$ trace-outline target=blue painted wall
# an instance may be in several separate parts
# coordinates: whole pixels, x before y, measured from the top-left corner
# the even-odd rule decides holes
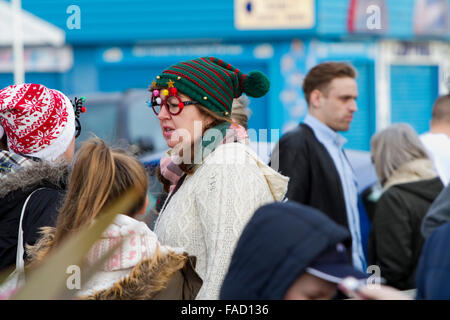
[[[194,1],[172,0],[167,2],[152,0],[90,0],[39,0],[22,0],[23,8],[52,23],[66,31],[68,43],[80,44],[119,43],[133,43],[139,41],[169,41],[174,42],[187,41],[248,40],[253,41],[276,37],[288,38],[301,34],[313,34],[315,29],[303,30],[287,30],[239,31],[234,26],[234,0],[217,0],[213,1],[199,0]],[[68,30],[66,23],[71,14],[65,12],[70,5],[77,5],[81,11],[81,29]]]
[[[347,20],[348,10],[350,2],[349,0],[334,0],[332,1],[318,1],[318,22],[317,31],[320,35],[330,37],[335,37],[348,34],[347,31]]]
[[[283,30],[239,31],[234,26],[234,0],[199,0],[187,2],[183,0],[173,0],[166,3],[154,0],[98,0],[94,1],[84,0],[22,0],[23,8],[56,25],[66,31],[68,43],[81,44],[118,43],[133,43],[139,41],[169,41],[173,42],[188,41],[234,41],[238,40],[253,41],[259,41],[269,39],[288,39],[293,37],[318,35],[329,38],[344,37],[348,36],[347,23],[351,0],[316,0],[316,24],[314,28],[303,30]],[[384,0],[387,11],[387,16],[382,27],[387,30],[381,37],[409,39],[416,38],[413,29],[414,9],[416,0]],[[68,30],[67,21],[71,14],[66,12],[69,5],[77,5],[81,11],[81,29]],[[450,39],[450,29],[446,36],[439,37]],[[450,16],[450,5],[447,12]]]
[[[391,67],[391,123],[406,122],[412,125],[416,131],[420,134],[429,130],[429,122],[431,118],[431,113],[434,102],[438,95],[438,66],[420,66],[396,65]]]
[[[59,73],[41,73],[33,72],[26,74],[26,81],[32,83],[40,83],[44,85],[54,89],[63,90],[62,81],[63,75]],[[9,85],[13,84],[14,78],[12,73],[0,73],[0,88],[3,88]]]

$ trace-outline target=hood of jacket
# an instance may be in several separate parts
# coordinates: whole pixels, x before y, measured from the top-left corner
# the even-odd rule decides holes
[[[395,171],[387,181],[383,187],[383,191],[385,191],[390,187],[395,186],[401,189],[426,200],[431,203],[437,196],[443,187],[442,182],[436,180],[438,176],[434,168],[432,161],[427,159],[416,159],[405,164]]]
[[[317,257],[326,249],[335,244],[349,241],[349,233],[342,227],[335,223],[318,210],[290,201],[280,203],[274,203],[263,206],[257,210],[245,228],[234,251],[229,268],[221,289],[221,299],[250,299],[279,300],[284,298],[287,291],[292,284]]]
[[[25,192],[32,189],[37,185],[44,186],[52,186],[60,189],[64,189],[67,181],[69,170],[69,164],[64,161],[51,162],[45,161],[39,161],[13,172],[9,172],[0,174],[0,200],[12,191],[20,190]]]
[[[387,180],[383,187],[383,191],[387,189],[393,185],[412,182],[421,180],[425,180],[435,178],[437,174],[432,161],[428,159],[417,159],[412,161],[411,161],[404,164],[397,169],[393,173]]]
[[[203,163],[207,162],[212,156],[217,156],[217,152],[223,153],[226,148],[230,153],[234,153],[239,161],[244,159],[240,158],[240,154],[244,154],[253,161],[254,161],[263,174],[275,201],[282,201],[285,197],[288,187],[289,177],[283,175],[273,169],[261,160],[261,158],[251,149],[249,139],[245,138],[233,143],[220,144],[216,149],[204,158]],[[169,158],[169,157],[173,156],[173,149],[169,149],[164,156]],[[193,170],[196,170],[202,165],[200,164],[193,167]],[[227,161],[225,155],[222,160]]]
[[[119,241],[123,241],[121,247],[99,268],[87,283],[87,286],[102,284],[92,290],[88,288],[82,288],[77,298],[81,299],[109,300],[120,299],[143,300],[152,299],[158,299],[158,296],[163,296],[168,299],[194,299],[202,285],[202,281],[195,271],[196,258],[191,256],[179,248],[173,248],[160,245],[155,235],[144,223],[127,216],[119,214],[114,221],[103,233],[101,237],[88,252],[87,265],[93,265],[112,247]],[[27,268],[33,267],[42,262],[52,246],[54,240],[55,228],[46,227],[42,229],[42,238],[33,246],[27,246],[27,252],[31,261]]]
[[[259,156],[249,147],[247,147],[246,151],[255,161],[257,165],[264,175],[273,196],[275,201],[282,201],[286,194],[288,187],[289,180],[290,178],[281,174],[273,169],[261,160]]]
[[[215,163],[229,164],[229,161],[239,164],[243,164],[247,161],[251,161],[255,163],[264,176],[273,197],[275,201],[282,201],[284,198],[288,188],[289,177],[283,175],[273,169],[262,161],[258,155],[252,150],[248,143],[248,140],[245,140],[237,142],[220,145],[216,150],[204,158],[204,163],[209,163],[209,161],[213,161]]]

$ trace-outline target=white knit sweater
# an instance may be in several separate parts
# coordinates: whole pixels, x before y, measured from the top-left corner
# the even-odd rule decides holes
[[[219,146],[216,150],[206,157],[203,163],[192,175],[188,175],[181,186],[161,213],[156,223],[155,230],[159,240],[166,245],[184,248],[189,254],[198,257],[196,270],[203,280],[203,285],[196,299],[218,299],[221,285],[228,269],[232,254],[244,227],[257,208],[267,203],[282,200],[287,190],[288,178],[281,175],[260,161],[257,155],[245,143],[227,143]]]

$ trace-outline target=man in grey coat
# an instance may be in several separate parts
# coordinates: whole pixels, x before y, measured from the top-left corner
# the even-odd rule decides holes
[[[450,220],[450,184],[443,189],[439,195],[432,204],[426,215],[423,220],[421,228],[422,235],[426,238],[437,228],[445,223]]]

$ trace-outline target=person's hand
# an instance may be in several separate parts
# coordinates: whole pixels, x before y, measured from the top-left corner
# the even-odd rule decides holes
[[[360,287],[358,293],[365,298],[362,299],[373,300],[412,300],[411,297],[396,289],[385,285],[375,284],[371,284],[364,286]]]
[[[339,289],[347,295],[350,299],[367,300],[411,300],[411,297],[400,291],[392,287],[387,286],[379,284],[366,284],[364,280],[358,280],[352,277],[348,277],[341,281],[338,285]]]

